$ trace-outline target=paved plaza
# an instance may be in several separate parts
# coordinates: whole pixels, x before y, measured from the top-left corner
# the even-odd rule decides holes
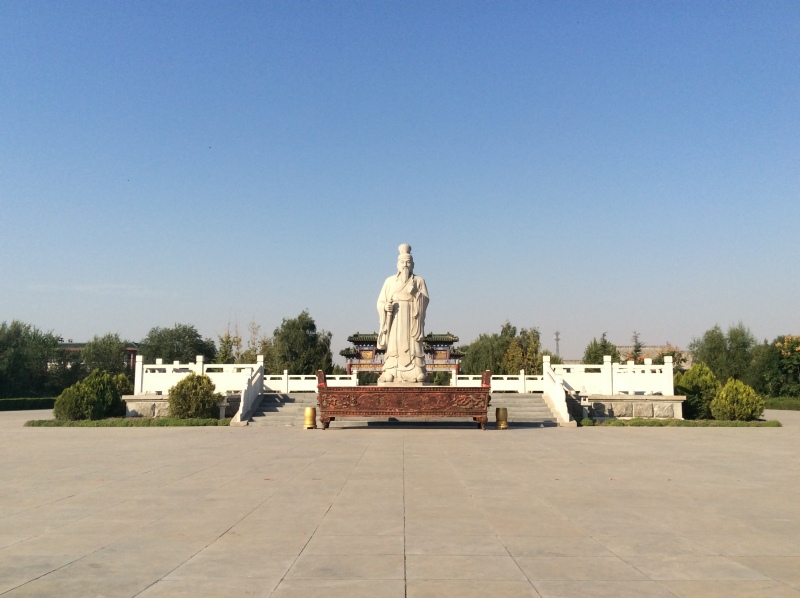
[[[0,595],[72,597],[256,596],[289,597],[604,597],[800,597],[800,412],[769,412],[786,424],[784,428],[531,428],[479,431],[473,427],[409,426],[315,430],[295,428],[22,428],[24,420],[42,416],[42,412],[0,413]]]

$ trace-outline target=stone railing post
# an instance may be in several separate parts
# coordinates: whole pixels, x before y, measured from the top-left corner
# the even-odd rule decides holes
[[[137,355],[135,363],[134,384],[134,395],[143,394],[143,355]]]
[[[284,370],[283,373],[283,394],[288,394],[289,392],[289,377],[288,370]]]
[[[613,365],[611,356],[607,355],[603,357],[603,364],[601,368],[602,386],[603,384],[602,394],[614,395]]]
[[[518,393],[525,394],[527,393],[526,387],[525,370],[522,368],[519,372],[519,383],[517,391]]]
[[[667,354],[664,358],[663,372],[664,380],[664,387],[662,391],[663,395],[674,395],[674,368],[673,357]]]
[[[196,358],[196,368],[200,371],[196,371],[197,375],[204,375],[205,371],[204,356],[202,355],[197,355]]]

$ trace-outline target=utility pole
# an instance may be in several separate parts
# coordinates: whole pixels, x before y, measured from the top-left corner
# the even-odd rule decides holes
[[[556,343],[556,354],[559,358],[560,356],[560,350],[559,346],[560,338],[560,332],[556,331],[554,336]]]

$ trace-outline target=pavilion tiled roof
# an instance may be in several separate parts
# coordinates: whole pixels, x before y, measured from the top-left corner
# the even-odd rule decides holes
[[[347,340],[352,343],[377,343],[378,333],[369,333],[363,334],[358,332],[350,336],[349,336]]]
[[[422,340],[424,342],[429,344],[434,343],[438,344],[445,343],[455,343],[459,341],[459,337],[456,336],[449,333],[441,334],[428,333]],[[355,344],[360,343],[376,343],[378,338],[378,333],[365,333],[363,334],[358,332],[348,337],[348,341]]]

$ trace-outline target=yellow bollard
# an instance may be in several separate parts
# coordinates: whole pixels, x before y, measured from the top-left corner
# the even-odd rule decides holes
[[[508,429],[508,417],[507,408],[503,407],[496,407],[496,429],[500,430],[503,429]]]
[[[316,407],[306,407],[304,411],[304,429],[316,429]]]

